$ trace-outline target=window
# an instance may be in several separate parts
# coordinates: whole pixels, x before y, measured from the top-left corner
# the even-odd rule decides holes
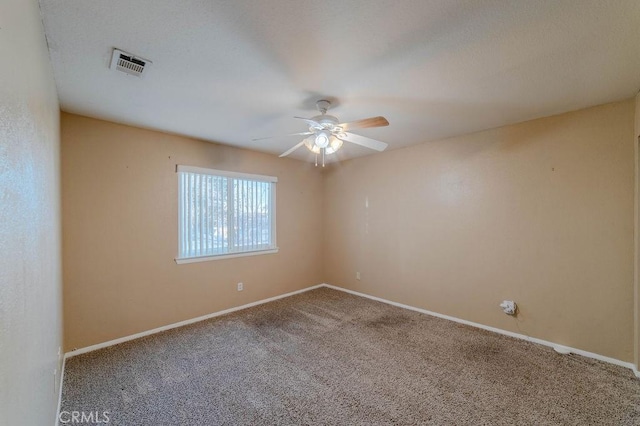
[[[272,253],[277,252],[275,233],[275,198],[277,177],[253,175],[178,165],[179,195],[179,240],[177,263],[185,263],[230,257]]]

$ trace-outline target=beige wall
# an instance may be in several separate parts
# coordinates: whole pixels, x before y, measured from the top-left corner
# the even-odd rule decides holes
[[[311,164],[186,138],[63,113],[62,118],[62,163],[65,342],[66,350],[88,346],[314,285],[322,282],[321,246],[322,174]],[[177,251],[177,187],[176,164],[277,176],[277,240],[280,251],[274,254],[178,265],[174,261]],[[236,282],[244,282],[244,292],[236,292]]]
[[[0,425],[46,425],[54,423],[58,396],[57,388],[60,368],[58,353],[62,340],[59,162],[59,110],[56,92],[38,7],[37,0],[2,0],[0,8],[0,151],[0,242],[3,251],[0,260]]]
[[[324,274],[325,282],[406,304],[627,361],[633,360],[633,322],[634,100],[629,100],[441,141],[432,142],[340,163],[326,172],[324,183],[325,205]],[[504,299],[514,299],[520,306],[518,319],[506,316],[497,305]],[[362,275],[361,282],[354,279],[358,270]]]
[[[438,312],[628,361],[634,360],[633,212],[634,198],[634,99],[446,140],[437,141],[340,163],[321,173],[311,164],[68,114],[62,114],[65,341],[66,350],[83,347],[325,282]],[[177,208],[176,163],[278,176],[278,254],[181,265],[175,265]],[[504,299],[516,299],[521,309],[517,319],[504,315],[497,306]],[[245,292],[235,291],[237,281],[245,282]],[[362,272],[362,281],[355,280],[355,272]]]

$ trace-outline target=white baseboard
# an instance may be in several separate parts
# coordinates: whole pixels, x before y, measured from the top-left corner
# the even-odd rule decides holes
[[[172,324],[86,347],[65,353],[62,364],[59,387],[59,391],[55,426],[59,425],[59,415],[61,406],[66,360],[68,358],[125,342],[209,319],[288,297],[319,288],[325,287],[363,297],[398,307],[437,317],[504,335],[563,350],[579,355],[632,369],[636,377],[640,378],[640,373],[634,364],[586,351],[557,344],[547,341],[465,320],[392,301],[329,284],[323,283],[292,292],[280,295],[232,308]]]
[[[62,394],[64,380],[64,376],[66,359],[66,355],[64,356],[62,360],[61,372],[60,373],[58,396],[58,400],[56,413],[55,426],[59,426],[59,418],[61,406]]]
[[[322,287],[329,288],[374,300],[402,308],[445,319],[478,328],[558,349],[567,351],[579,355],[617,365],[631,369],[638,378],[640,378],[640,372],[633,363],[623,361],[613,358],[575,348],[568,347],[548,341],[465,320],[392,301],[378,297],[332,285],[323,283],[292,292],[280,295],[224,310],[146,331],[75,350],[65,353],[64,359],[93,351],[140,338],[223,315],[284,298]],[[60,398],[61,396],[64,373],[64,360],[60,383]]]
[[[198,322],[227,314],[288,297],[322,287],[325,284],[319,284],[310,287],[250,303],[209,314],[195,318],[171,324],[146,331],[123,337],[105,342],[78,349],[65,353],[64,357],[65,359],[104,348],[158,333]]]
[[[473,322],[450,316],[407,305],[400,303],[391,301],[378,297],[336,286],[324,283],[324,286],[330,288],[395,306],[463,324],[501,334],[558,349],[568,351],[572,353],[601,361],[613,364],[631,369],[638,378],[640,378],[640,373],[633,363],[623,361],[613,358],[575,348],[568,347],[559,344],[536,338]]]

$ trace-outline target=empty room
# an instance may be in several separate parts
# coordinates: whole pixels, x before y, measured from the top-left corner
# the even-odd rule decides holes
[[[640,425],[640,290],[639,283],[640,3],[636,0],[432,0],[224,1],[216,0],[0,0],[0,363],[0,425],[447,425]]]

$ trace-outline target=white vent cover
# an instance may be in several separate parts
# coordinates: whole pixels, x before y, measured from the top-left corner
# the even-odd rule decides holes
[[[110,68],[119,71],[138,77],[142,77],[146,72],[151,63],[152,62],[115,48],[113,51]]]

